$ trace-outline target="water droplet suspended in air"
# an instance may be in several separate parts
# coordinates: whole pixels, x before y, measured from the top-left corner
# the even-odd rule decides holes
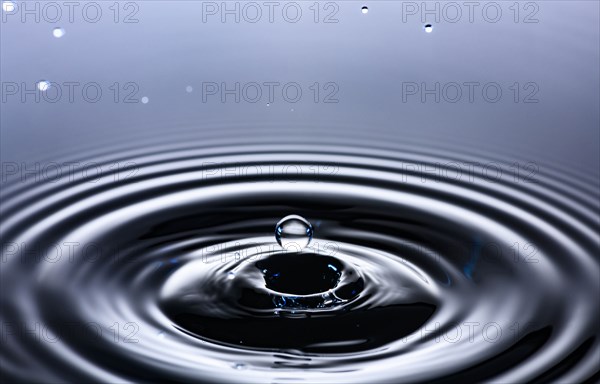
[[[13,2],[9,1],[5,1],[2,3],[2,7],[3,11],[8,12],[13,12],[15,9],[15,5]]]
[[[141,101],[143,104],[147,104],[149,102],[149,98],[147,97],[143,97],[142,96]]]
[[[227,279],[232,280],[236,277],[236,276],[235,272],[231,271],[227,273]]]
[[[186,92],[188,93],[192,93],[193,91],[193,87],[191,86],[187,86],[186,88]]]
[[[60,38],[64,36],[66,33],[65,29],[58,27],[56,28],[54,28],[52,32],[54,37],[56,38]]]
[[[37,85],[38,90],[42,91],[42,92],[46,91],[50,88],[51,84],[50,82],[45,80],[42,80],[38,82]]]
[[[425,32],[427,33],[431,33],[433,30],[433,25],[431,24],[426,24],[424,27]]]
[[[361,8],[361,12],[364,14],[367,14],[369,11],[368,7],[364,6]]]
[[[280,246],[287,250],[292,250],[289,248],[294,247],[296,251],[300,251],[307,246],[311,242],[313,235],[313,229],[311,224],[307,220],[300,216],[296,215],[288,215],[277,223],[275,233],[276,239]]]

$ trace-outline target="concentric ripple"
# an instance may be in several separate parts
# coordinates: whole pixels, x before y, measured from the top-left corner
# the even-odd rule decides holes
[[[98,178],[94,175],[60,179],[54,182],[7,183],[2,190],[2,376],[16,382],[119,382],[135,380],[154,382],[445,382],[483,381],[508,382],[583,381],[597,376],[600,355],[597,294],[599,290],[597,180],[539,164],[535,182],[518,177],[494,177],[476,170],[457,177],[456,164],[509,164],[513,161],[425,145],[385,146],[364,139],[357,145],[321,136],[319,143],[233,142],[231,134],[198,143],[188,140],[135,147],[117,153],[101,152],[88,160],[100,165],[118,162],[125,165]],[[275,222],[290,214],[300,214],[314,225],[314,239],[301,253],[283,250],[272,235]]]

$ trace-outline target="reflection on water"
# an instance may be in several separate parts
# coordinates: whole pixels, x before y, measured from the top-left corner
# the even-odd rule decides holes
[[[379,1],[280,4],[270,22],[266,13],[255,23],[257,3],[228,3],[229,11],[216,1],[97,3],[103,13],[73,14],[74,22],[50,22],[40,2],[40,22],[21,22],[22,2],[2,2],[2,111],[1,115],[2,200],[0,285],[1,375],[9,382],[339,382],[580,382],[597,378],[600,355],[597,294],[599,290],[598,48],[598,2],[484,3],[455,21],[446,3]],[[498,91],[493,98],[481,92],[485,87]],[[499,6],[503,13],[480,13]]]
[[[5,190],[3,238],[10,245],[2,268],[4,321],[14,324],[2,355],[15,356],[2,367],[15,380],[114,380],[130,378],[152,380],[265,382],[301,378],[316,381],[384,381],[479,380],[507,378],[511,382],[566,374],[581,378],[592,374],[598,351],[595,296],[598,287],[597,228],[593,188],[574,174],[552,170],[539,173],[534,184],[510,178],[491,179],[478,171],[458,179],[450,167],[474,158],[468,150],[448,152],[422,144],[380,146],[380,140],[359,139],[360,145],[330,143],[323,137],[309,145],[262,144],[236,141],[228,132],[210,143],[198,143],[190,137],[154,145],[130,143],[128,148],[95,157],[97,162],[109,164],[125,155],[138,172],[115,168],[114,172],[132,176],[90,182],[95,176],[51,183],[9,184]],[[315,237],[304,250],[282,249],[273,235],[273,223],[290,213],[298,213],[278,223],[284,237],[289,230],[294,240],[305,239],[314,222]],[[76,323],[88,331],[65,332],[64,325]],[[39,324],[40,334],[31,331],[31,324]],[[30,366],[47,367],[32,372]]]

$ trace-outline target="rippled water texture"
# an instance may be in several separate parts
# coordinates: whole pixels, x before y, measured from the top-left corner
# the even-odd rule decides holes
[[[40,17],[15,15],[0,23],[1,139],[0,381],[8,383],[447,383],[600,383],[600,163],[600,38],[598,1],[349,1],[238,2],[234,1],[97,1],[13,1],[10,5],[45,8]],[[440,8],[440,16],[411,14],[415,7]],[[47,22],[58,6],[63,20]],[[102,20],[92,22],[96,6],[101,6]],[[257,8],[262,11],[262,20],[250,20]],[[276,3],[271,22],[266,4]],[[303,20],[291,19],[299,5]],[[458,7],[463,19],[451,21]],[[75,21],[68,20],[71,2]]]
[[[543,165],[533,183],[511,174],[493,178],[476,170],[458,175],[449,164],[481,163],[510,164],[503,157],[418,142],[384,146],[378,137],[319,138],[319,143],[289,144],[263,140],[236,142],[229,133],[199,142],[190,139],[157,143],[124,144],[112,151],[88,151],[85,159],[101,163],[136,164],[91,183],[93,176],[49,183],[10,184],[3,190],[3,242],[26,245],[29,249],[5,249],[2,270],[2,322],[14,325],[2,346],[3,374],[14,380],[49,382],[67,380],[80,382],[133,380],[191,382],[292,382],[305,380],[320,382],[450,382],[490,380],[505,382],[582,381],[598,369],[598,249],[597,182],[568,169]],[[300,252],[282,249],[274,237],[275,223],[288,214],[299,214],[312,224],[315,238]]]

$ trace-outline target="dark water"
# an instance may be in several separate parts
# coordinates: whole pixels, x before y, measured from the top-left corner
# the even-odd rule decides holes
[[[16,381],[229,381],[233,382],[346,381],[426,381],[495,380],[501,382],[544,381],[555,376],[572,382],[587,379],[598,369],[598,302],[597,216],[592,185],[579,175],[556,169],[540,175],[531,183],[511,177],[492,179],[474,171],[470,177],[430,176],[405,165],[428,165],[491,159],[464,152],[448,152],[413,143],[409,146],[376,145],[363,138],[361,146],[327,144],[327,137],[319,137],[319,144],[237,143],[229,135],[209,143],[163,143],[96,155],[94,159],[109,162],[127,152],[140,169],[135,176],[122,169],[118,181],[92,183],[84,179],[30,185],[12,184],[5,188],[3,237],[19,244],[27,240],[28,251],[5,250],[2,321],[14,325],[3,347],[3,374]],[[284,251],[275,241],[274,226],[280,218],[291,213],[301,214],[314,225],[314,239],[301,253]],[[285,164],[303,172],[282,172]],[[69,242],[79,243],[66,254]],[[214,169],[229,170],[227,177]]]
[[[330,383],[598,382],[600,369],[599,152],[600,96],[598,2],[584,1],[520,2],[519,22],[538,6],[539,24],[514,23],[511,2],[500,2],[505,15],[501,22],[422,22],[418,17],[399,23],[403,2],[350,1],[322,4],[319,23],[310,22],[312,2],[301,2],[306,17],[300,23],[201,23],[202,1],[128,1],[139,7],[139,24],[114,23],[110,2],[101,2],[106,16],[100,23],[1,23],[2,82],[77,81],[100,83],[109,101],[22,102],[16,95],[0,105],[2,163],[0,296],[1,382],[43,383],[142,382],[171,383]],[[306,95],[299,103],[202,102],[202,82],[299,82]],[[506,94],[500,102],[410,102],[399,93],[403,82],[498,82]],[[283,249],[276,238],[275,225],[287,215],[300,215],[312,225],[310,245],[302,249]],[[308,87],[315,82],[339,85],[338,103],[315,103]],[[113,102],[109,86],[132,81],[139,87],[138,103]],[[539,103],[516,103],[509,88],[513,83],[539,85]],[[339,24],[321,23],[337,5]],[[134,8],[120,8],[122,19]]]

